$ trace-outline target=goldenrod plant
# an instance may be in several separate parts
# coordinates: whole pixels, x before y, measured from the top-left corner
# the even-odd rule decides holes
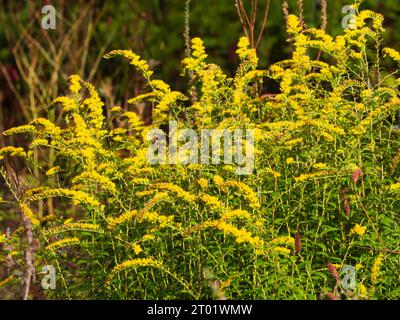
[[[70,77],[69,95],[57,98],[49,107],[49,111],[62,115],[58,125],[44,116],[22,126],[6,130],[3,135],[20,134],[28,136],[30,143],[26,148],[9,146],[0,150],[1,157],[18,157],[26,161],[26,169],[38,168],[44,177],[56,177],[50,186],[30,180],[22,187],[15,184],[4,169],[2,174],[15,200],[2,204],[20,211],[21,225],[0,236],[2,262],[20,271],[23,282],[28,268],[25,251],[34,245],[31,265],[36,269],[36,283],[40,283],[40,269],[45,265],[55,265],[57,280],[56,290],[46,290],[47,297],[63,299],[203,299],[224,297],[230,299],[399,299],[400,229],[399,225],[400,191],[400,130],[393,125],[396,112],[400,107],[398,70],[383,70],[384,59],[393,59],[400,64],[400,53],[393,49],[382,47],[382,15],[367,10],[361,11],[356,3],[356,26],[333,38],[320,29],[302,27],[299,19],[292,14],[287,17],[287,29],[293,50],[292,57],[269,66],[267,70],[258,70],[258,58],[247,37],[239,38],[237,52],[240,62],[234,77],[225,74],[219,66],[208,62],[206,50],[200,37],[192,39],[191,56],[183,59],[183,73],[191,73],[196,99],[173,89],[166,83],[156,78],[146,61],[129,50],[116,50],[104,55],[106,59],[124,57],[146,81],[147,89],[128,101],[131,105],[143,100],[153,106],[153,124],[147,127],[134,112],[124,112],[119,106],[105,106],[94,86],[75,75]],[[254,171],[247,175],[237,175],[233,164],[150,164],[146,156],[151,142],[146,139],[150,130],[168,127],[169,121],[176,121],[179,128],[201,129],[254,129]],[[38,216],[36,202],[48,198],[56,198],[54,215]],[[278,95],[261,95],[264,79],[275,79],[281,88]],[[54,154],[54,165],[48,168],[46,160],[35,162],[32,156],[36,148],[43,154]],[[355,286],[349,288],[341,271],[346,265],[354,267]],[[10,269],[10,274],[0,280],[0,287],[8,286],[18,288],[21,284]],[[218,282],[218,289],[210,288],[213,279]],[[319,59],[312,58],[315,51],[322,51]],[[105,107],[113,118],[105,118]],[[117,119],[122,126],[110,126]]]

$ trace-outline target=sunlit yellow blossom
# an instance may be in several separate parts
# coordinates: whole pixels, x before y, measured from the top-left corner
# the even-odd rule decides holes
[[[326,169],[328,167],[326,163],[322,163],[318,162],[320,163],[316,163],[312,166],[316,169]]]
[[[247,37],[241,37],[238,44],[238,48],[236,52],[241,60],[248,60],[249,64],[253,66],[256,66],[258,62],[257,53],[256,55],[256,50],[252,48],[248,48],[251,46]]]
[[[299,19],[294,15],[289,15],[287,18],[287,32],[291,34],[297,34],[302,30]]]
[[[375,260],[371,269],[371,281],[374,285],[375,284],[377,283],[380,270],[383,259],[383,255],[381,254],[379,254]]]
[[[81,89],[81,87],[80,82],[82,81],[79,75],[71,75],[69,78],[70,84],[70,88],[69,88],[72,93],[77,94]]]
[[[291,252],[291,250],[287,248],[278,246],[279,247],[274,247],[270,250],[272,250],[272,252],[280,253],[285,255],[289,255]]]
[[[364,298],[363,299],[368,297],[368,292],[365,286],[361,283],[360,282],[357,286],[358,296],[359,294],[360,298]]]
[[[294,158],[292,157],[288,157],[286,160],[286,164],[291,164],[295,162]]]
[[[257,193],[252,190],[249,186],[242,182],[232,180],[230,181],[225,182],[224,186],[229,187],[234,187],[238,188],[239,192],[249,201],[249,205],[253,208],[255,209],[260,207],[259,199]]]
[[[1,149],[0,150],[0,159],[3,159],[5,154],[10,154],[11,156],[26,157],[26,154],[23,148],[19,147],[16,147],[8,146]]]
[[[45,249],[52,250],[60,248],[67,246],[78,244],[80,243],[80,239],[76,237],[70,237],[72,238],[67,238],[60,240],[54,242],[50,244]]]
[[[138,258],[136,259],[128,260],[121,263],[117,265],[112,269],[111,274],[112,275],[119,272],[130,268],[137,267],[144,267],[148,266],[157,267],[161,267],[161,263],[158,261],[152,258]]]
[[[20,204],[20,209],[23,215],[31,221],[32,225],[36,226],[40,224],[39,220],[27,204],[23,203]]]
[[[225,234],[229,234],[235,237],[238,244],[243,243],[248,243],[255,246],[262,246],[265,242],[257,236],[253,237],[251,233],[251,232],[248,231],[243,229],[239,229],[233,225],[222,221],[210,221],[203,224],[204,227],[212,227],[220,230]]]
[[[395,183],[390,185],[389,186],[389,191],[400,191],[400,183]]]
[[[130,50],[114,50],[103,56],[106,60],[115,56],[122,56],[130,60],[130,64],[131,64],[136,67],[139,71],[141,71],[144,77],[148,79],[150,78],[153,72],[150,70],[149,66],[146,61],[141,59],[140,56],[137,55]]]
[[[228,221],[233,219],[234,218],[240,218],[250,220],[251,218],[251,214],[246,211],[241,209],[237,209],[235,210],[229,210],[225,212],[221,215],[221,220],[223,220]]]
[[[60,171],[60,167],[59,166],[55,166],[46,171],[46,175],[49,176],[54,174]]]
[[[198,183],[202,189],[206,189],[208,186],[208,180],[204,178],[201,178],[197,181]]]
[[[133,243],[132,246],[132,248],[135,254],[136,255],[141,254],[139,253],[143,252],[143,250],[140,245],[136,244],[138,243]]]
[[[0,289],[11,283],[15,280],[15,277],[16,276],[12,275],[10,276],[5,279],[1,281],[0,282]]]
[[[356,234],[360,236],[364,235],[365,231],[366,233],[367,227],[364,227],[358,224],[357,224],[351,229],[351,233],[352,233]]]
[[[217,197],[206,194],[202,194],[200,197],[201,200],[205,203],[212,208],[217,209],[222,208],[223,206],[223,204],[221,202]]]
[[[318,171],[320,172],[316,172],[307,174],[301,174],[300,176],[293,178],[296,180],[294,181],[301,182],[310,179],[318,177],[326,176],[330,175],[334,173],[333,171]]]
[[[155,239],[155,236],[153,235],[147,234],[143,236],[142,239],[144,241],[150,241]]]
[[[189,202],[193,202],[195,200],[195,196],[184,190],[180,187],[171,183],[158,183],[152,186],[154,187],[154,188],[163,190],[167,190],[174,193],[179,197]]]
[[[117,217],[112,217],[108,218],[108,228],[113,228],[130,220],[138,215],[138,211],[137,210],[133,210],[133,211],[126,212],[122,214]]]
[[[295,243],[295,241],[293,237],[289,236],[280,236],[282,237],[278,237],[270,241],[270,244],[290,245],[294,245]]]
[[[21,126],[13,127],[13,128],[6,130],[1,134],[6,135],[10,135],[22,133],[29,133],[34,131],[35,129],[36,128],[32,125],[23,125]]]

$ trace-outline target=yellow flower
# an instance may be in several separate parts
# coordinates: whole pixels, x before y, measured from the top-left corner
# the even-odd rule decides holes
[[[0,289],[4,287],[8,284],[14,281],[15,279],[14,275],[12,275],[1,281],[0,282]]]
[[[54,166],[56,167],[53,167],[46,171],[46,175],[49,176],[54,174],[58,172],[59,172],[60,168],[59,166]]]
[[[240,218],[249,220],[251,219],[251,215],[246,211],[241,209],[237,209],[235,210],[229,210],[223,213],[221,217],[221,220],[231,220],[234,218]]]
[[[142,239],[143,241],[147,241],[154,240],[155,238],[155,236],[153,235],[147,234],[143,236]]]
[[[112,270],[107,281],[106,286],[108,286],[114,275],[119,272],[128,269],[138,267],[148,267],[146,266],[155,267],[161,267],[162,265],[160,262],[152,258],[135,258],[137,259],[128,260],[121,263],[115,266]]]
[[[400,183],[394,183],[396,184],[391,184],[389,187],[389,191],[395,191],[400,190]]]
[[[361,283],[360,282],[357,286],[358,296],[359,294],[360,298],[367,298],[368,294],[367,296],[367,290],[365,286]]]
[[[218,175],[214,175],[213,178],[213,180],[215,184],[218,188],[222,188],[224,185],[224,179]]]
[[[50,244],[45,249],[52,250],[76,244],[78,244],[80,243],[80,239],[76,237],[70,237],[72,238],[67,238],[60,240],[54,242]]]
[[[71,75],[69,78],[70,84],[71,82],[70,88],[69,88],[72,93],[77,94],[81,89],[81,87],[80,82],[82,81],[79,75]]]
[[[375,260],[371,269],[371,282],[374,284],[376,284],[378,279],[379,274],[381,265],[383,260],[383,258],[382,254],[379,254]]]
[[[363,265],[359,263],[358,262],[355,266],[355,271],[358,271],[363,268]]]
[[[137,68],[143,75],[146,79],[150,79],[151,76],[153,72],[150,70],[149,66],[146,61],[141,59],[140,56],[137,55],[130,50],[114,50],[102,56],[106,59],[109,59],[116,56],[122,56],[130,60],[130,64],[131,64]]]
[[[295,161],[293,157],[290,157],[286,159],[286,164],[291,164],[295,162],[293,161]]]
[[[225,182],[224,186],[228,187],[232,186],[238,188],[239,192],[242,193],[245,198],[249,201],[249,205],[253,208],[255,209],[260,208],[259,198],[258,197],[257,193],[252,190],[249,186],[244,183],[237,181],[228,181],[226,182]]]
[[[276,238],[270,241],[270,244],[274,244],[289,245],[294,245],[295,243],[295,241],[293,237],[289,236],[282,236],[277,238]]]
[[[205,194],[202,194],[199,198],[209,206],[215,209],[218,209],[223,207],[223,204],[222,204],[217,197]]]
[[[133,211],[126,212],[115,218],[111,217],[108,220],[108,228],[111,229],[130,220],[134,217],[138,215],[138,211],[137,210],[133,210]]]
[[[302,30],[299,19],[294,15],[289,15],[287,19],[287,32],[290,34],[297,34]]]
[[[45,234],[54,234],[61,233],[66,231],[75,230],[86,231],[91,232],[104,233],[104,232],[100,227],[99,225],[95,224],[88,223],[84,223],[76,222],[78,223],[70,222],[66,221],[62,226],[54,227],[56,228],[51,228],[45,231]]]
[[[201,178],[197,181],[198,183],[202,189],[206,189],[208,186],[208,180],[205,179],[205,178]]]
[[[362,226],[358,224],[357,224],[351,229],[351,233],[352,233],[356,234],[360,236],[364,235],[364,234],[367,229],[367,228]]]
[[[23,203],[20,204],[20,209],[23,215],[30,220],[33,226],[36,226],[40,224],[39,220],[37,218],[33,212],[27,204]]]
[[[35,129],[36,128],[32,125],[24,125],[16,127],[4,131],[3,134],[4,135],[9,135],[21,133],[26,133],[33,132]]]
[[[142,251],[143,253],[143,249],[136,243],[134,243],[132,244],[132,248],[134,251],[135,255],[137,255],[141,253]]]
[[[272,252],[280,253],[285,255],[289,255],[291,251],[290,249],[283,247],[277,246],[279,247],[276,247],[272,248]]]
[[[158,183],[154,185],[153,184],[153,188],[165,190],[175,193],[176,195],[177,196],[187,201],[188,202],[192,202],[195,200],[195,196],[184,190],[180,187],[171,183]]]
[[[241,37],[238,44],[238,48],[236,52],[241,60],[248,60],[249,64],[253,66],[256,66],[258,62],[258,58],[255,49],[251,48],[248,48],[251,46],[247,37]]]
[[[325,163],[317,163],[312,166],[316,169],[325,169],[327,168],[327,164]]]

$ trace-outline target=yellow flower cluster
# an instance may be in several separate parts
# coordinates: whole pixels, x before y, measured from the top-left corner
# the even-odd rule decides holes
[[[71,75],[69,78],[70,83],[71,83],[69,88],[72,93],[74,94],[78,94],[81,89],[81,83],[80,85],[81,79],[79,75]]]
[[[0,282],[0,289],[11,283],[15,280],[15,277],[16,276],[12,275],[10,276],[5,279],[1,281]]]
[[[30,220],[33,226],[38,226],[40,223],[38,219],[31,209],[27,204],[23,203],[21,203],[20,206],[21,213],[27,218]]]
[[[200,198],[203,202],[209,206],[214,209],[219,209],[223,207],[223,205],[219,199],[217,197],[206,194],[202,194],[200,197]]]
[[[91,171],[85,171],[79,175],[75,177],[72,181],[72,184],[87,183],[87,181],[91,181],[94,183],[98,184],[104,191],[108,191],[112,193],[116,193],[116,185],[107,177],[100,174],[94,170],[89,170]]]
[[[141,59],[140,56],[137,55],[130,50],[114,50],[102,56],[106,59],[109,59],[116,56],[122,56],[130,60],[130,64],[131,64],[139,70],[146,79],[150,79],[151,76],[153,72],[150,70],[149,66],[146,61]]]
[[[178,100],[186,100],[187,98],[181,93],[177,91],[171,91],[173,92],[166,93],[153,111],[153,119],[155,123],[160,124],[166,122],[167,119],[168,121],[168,110],[169,112],[171,106]]]
[[[276,247],[271,248],[271,252],[278,253],[286,255],[289,255],[291,252],[291,250],[287,248],[278,246]]]
[[[112,270],[110,276],[110,278],[116,273],[120,272],[124,270],[136,267],[144,267],[148,266],[155,267],[160,267],[162,266],[161,262],[158,261],[152,258],[135,258],[137,259],[128,260],[121,263],[115,266]]]
[[[296,35],[302,31],[302,27],[301,27],[299,19],[294,15],[289,15],[287,18],[287,32],[290,34]]]
[[[130,220],[138,215],[138,211],[137,210],[133,210],[133,211],[126,212],[122,214],[117,217],[113,218],[113,217],[108,218],[108,228],[111,229]]]
[[[400,191],[400,183],[395,183],[390,185],[389,186],[389,191]]]
[[[78,111],[78,108],[74,100],[70,98],[66,97],[59,97],[54,100],[53,100],[52,104],[61,103],[61,104],[63,107],[63,112],[74,112]]]
[[[143,253],[143,251],[142,247],[138,244],[137,243],[133,243],[132,245],[132,249],[133,249],[135,255],[137,255],[141,253],[142,251]]]
[[[63,225],[48,229],[43,233],[48,234],[55,234],[73,230],[83,231],[100,233],[104,233],[104,232],[99,225],[95,224],[82,222],[78,222],[74,223],[75,222],[72,222],[68,223],[64,223]]]
[[[45,174],[48,176],[52,175],[59,172],[60,171],[60,167],[59,166],[55,166],[53,167],[48,170],[47,170]]]
[[[291,164],[295,162],[294,158],[292,157],[288,157],[286,160],[286,164]]]
[[[21,126],[13,127],[13,128],[6,130],[3,133],[3,135],[10,135],[22,133],[29,133],[34,131],[35,129],[36,128],[32,125],[23,125]]]
[[[62,130],[52,122],[51,121],[44,118],[38,118],[29,123],[32,125],[38,125],[42,127],[41,131],[46,134],[50,135],[54,137],[58,137],[62,134],[61,133]]]
[[[189,70],[191,70],[198,71],[203,69],[205,65],[204,61],[207,57],[204,46],[203,42],[200,38],[196,37],[191,40],[192,57],[185,58],[182,62],[185,67]]]
[[[364,299],[368,297],[368,292],[365,286],[361,283],[360,282],[357,286],[357,290],[358,294],[360,297],[360,298]]]
[[[357,224],[351,229],[351,233],[356,234],[360,236],[364,235],[365,231],[366,233],[367,227],[364,227],[358,224]]]
[[[377,283],[380,270],[383,259],[383,255],[381,254],[379,254],[375,260],[371,269],[371,281],[374,285]]]
[[[250,47],[250,43],[247,37],[241,37],[238,44],[238,48],[236,52],[241,60],[243,61],[247,60],[248,64],[255,67],[258,63],[258,56],[257,58],[256,50],[252,48],[248,48]]]
[[[207,189],[208,187],[208,180],[207,180],[204,178],[200,178],[197,182],[200,186],[203,189]]]
[[[224,183],[224,186],[229,187],[234,187],[238,188],[239,192],[249,201],[249,205],[254,209],[260,208],[260,205],[258,196],[249,186],[242,182],[236,181],[228,181]]]
[[[270,244],[290,245],[294,245],[295,243],[295,241],[293,237],[287,236],[283,236],[276,238],[270,241]]]
[[[5,154],[9,154],[12,156],[16,156],[25,158],[27,155],[24,150],[23,148],[19,147],[8,146],[1,149],[0,150],[0,160],[3,159]]]
[[[171,183],[157,183],[153,185],[153,189],[154,188],[162,190],[166,190],[172,192],[178,196],[178,197],[183,199],[188,202],[194,202],[194,201],[196,197],[188,192],[184,190],[180,187]]]
[[[239,218],[249,220],[251,220],[251,214],[246,211],[241,209],[238,209],[234,210],[229,210],[225,212],[221,215],[221,220],[224,221],[229,221],[235,218]]]
[[[233,225],[230,224],[223,221],[220,221],[217,220],[213,221],[204,222],[203,227],[211,227],[217,229],[221,231],[225,234],[231,235],[235,237],[238,244],[244,243],[248,243],[254,246],[259,247],[264,245],[264,241],[257,236],[253,237],[251,233],[251,232],[248,231],[243,229],[239,229]]]
[[[265,168],[264,167],[263,172],[265,172],[271,175],[275,178],[279,178],[281,175],[280,173],[270,168]]]
[[[333,171],[318,171],[320,172],[316,172],[307,174],[302,174],[299,176],[294,178],[296,182],[299,182],[306,181],[306,180],[318,177],[326,176],[330,175],[334,173]]]
[[[46,247],[46,249],[51,250],[58,249],[66,246],[75,245],[80,243],[80,239],[76,237],[69,237],[71,238],[67,238],[60,240],[56,241],[50,244]]]
[[[33,190],[25,194],[26,200],[31,201],[35,201],[46,198],[53,197],[69,197],[73,199],[73,204],[78,204],[82,203],[90,205],[93,207],[100,207],[100,203],[95,199],[91,196],[84,192],[67,189],[57,188],[53,188],[55,189]]]

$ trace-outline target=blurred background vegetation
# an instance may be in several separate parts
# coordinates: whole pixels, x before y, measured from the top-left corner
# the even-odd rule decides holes
[[[167,82],[175,89],[185,90],[187,81],[180,73],[180,63],[185,53],[185,8],[189,6],[190,37],[199,36],[203,38],[211,61],[223,67],[225,72],[230,73],[238,61],[235,52],[238,38],[244,33],[234,0],[133,0],[129,1],[71,0],[44,1],[22,0],[14,1],[0,0],[0,125],[2,130],[30,120],[40,114],[54,98],[66,91],[66,78],[71,74],[78,74],[83,78],[94,83],[104,97],[107,106],[120,105],[126,108],[125,101],[142,90],[143,83],[128,65],[117,61],[105,61],[100,58],[104,53],[113,49],[130,49],[148,60],[159,78]],[[260,59],[260,67],[264,68],[274,62],[288,57],[290,48],[286,40],[285,21],[282,9],[283,0],[258,0],[255,20],[255,36],[259,34],[268,2],[270,3],[265,29],[257,49]],[[382,13],[385,17],[385,25],[388,30],[385,41],[388,45],[398,49],[400,34],[399,16],[400,4],[398,0],[366,0],[362,7]],[[288,0],[288,13],[303,14],[307,26],[321,27],[321,0]],[[334,35],[341,32],[342,7],[353,2],[350,0],[327,0],[327,32]],[[41,28],[42,7],[51,3],[57,10],[56,30]],[[250,15],[252,0],[243,0],[244,7]],[[277,89],[271,84],[267,91],[273,92]],[[299,8],[299,3],[303,2],[303,9]],[[144,110],[144,118],[149,117]]]

